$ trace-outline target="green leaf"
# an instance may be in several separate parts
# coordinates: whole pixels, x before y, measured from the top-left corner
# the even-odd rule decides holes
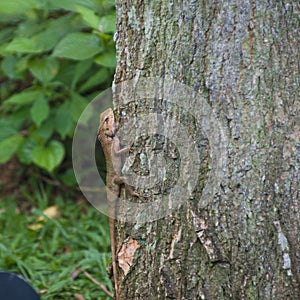
[[[80,30],[83,26],[80,16],[76,15],[69,14],[55,19],[51,19],[47,21],[43,24],[46,29],[34,35],[30,35],[30,37],[22,35],[20,37],[16,37],[6,46],[5,50],[6,52],[29,53],[40,53],[51,50],[59,41],[62,38],[71,32]],[[32,30],[35,28],[34,25]]]
[[[108,79],[110,75],[107,69],[102,68],[94,75],[88,79],[85,83],[80,86],[79,91],[81,93],[86,91],[95,86],[99,85],[104,82]]]
[[[56,59],[55,59],[51,57],[44,57],[46,58],[38,59],[34,60],[29,63],[29,69],[32,74],[40,81],[44,83],[46,83],[50,81],[55,77],[58,72],[59,66],[59,64]]]
[[[60,135],[63,139],[69,134],[70,134],[73,128],[73,123],[70,111],[69,103],[64,103],[57,111],[54,121],[55,127],[55,129]]]
[[[19,58],[16,64],[15,70],[16,68],[16,73],[20,73],[26,70],[27,72],[28,65],[28,61],[30,58],[30,54]]]
[[[72,32],[80,30],[83,26],[80,16],[76,15],[68,14],[59,18],[53,19],[48,20],[45,24],[45,30],[39,33],[32,37],[32,38],[36,40],[39,45],[43,48],[43,51],[48,51],[54,48],[60,40],[68,34]]]
[[[63,59],[61,60],[60,61],[60,68],[58,73],[55,79],[55,81],[57,81],[61,83],[65,86],[71,86],[72,88],[72,82],[74,79],[74,75],[76,71],[76,67],[74,63],[74,61]]]
[[[64,156],[65,152],[63,145],[59,142],[54,140],[49,143],[49,146],[45,146],[39,145],[34,148],[32,152],[32,158],[34,163],[38,166],[42,168],[43,168],[49,172],[53,172],[54,169],[61,163]]]
[[[72,0],[74,1],[66,0],[49,0],[49,4],[50,4],[52,9],[62,9],[76,11],[76,6],[80,5],[83,6],[87,7],[93,10],[96,10],[98,5],[98,1],[92,0]]]
[[[68,169],[64,174],[60,176],[60,178],[63,182],[65,184],[68,186],[72,186],[76,185],[77,182],[75,176],[73,169]]]
[[[0,44],[2,44],[7,41],[10,40],[13,35],[13,34],[15,30],[15,28],[13,27],[6,27],[8,28],[4,28],[0,30]]]
[[[105,33],[112,33],[116,31],[116,16],[114,15],[106,15],[108,16],[103,16],[100,20],[98,27],[99,31]]]
[[[68,58],[78,60],[83,60],[92,57],[102,51],[103,47],[100,44],[100,39],[96,35],[85,33],[77,32],[79,33],[72,33],[68,35],[62,40],[60,42],[56,47],[53,54],[54,56]]]
[[[31,38],[19,37],[17,37],[11,41],[8,45],[5,50],[8,52],[28,53],[39,53],[43,51],[44,50],[43,46],[39,43],[37,39]]]
[[[82,6],[76,6],[76,11],[81,14],[82,18],[87,24],[93,28],[98,30],[98,26],[100,21],[100,18],[96,15],[94,11],[86,7]]]
[[[43,1],[35,0],[29,0],[25,1],[23,0],[3,1],[4,0],[0,1],[0,12],[3,14],[13,15],[16,14],[22,14],[27,11],[31,9],[33,9],[41,7],[42,3],[41,2]]]
[[[33,122],[39,127],[44,120],[48,117],[50,110],[48,103],[44,97],[45,96],[40,96],[40,97],[36,99],[30,111]]]
[[[0,56],[7,56],[11,54],[10,52],[6,51],[7,45],[8,47],[8,43],[5,43],[1,44],[0,42]]]
[[[5,139],[9,137],[10,136],[15,135],[19,132],[14,128],[12,127],[10,121],[6,119],[0,119],[0,142]]]
[[[77,83],[80,79],[91,67],[93,63],[94,62],[90,59],[88,60],[81,61],[76,64],[75,71],[73,74],[73,77],[71,85],[71,86],[72,91],[75,87]]]
[[[13,56],[10,55],[10,56],[5,57],[2,61],[2,62],[1,66],[3,71],[10,79],[14,79],[17,78],[16,71],[15,73],[15,68],[17,61],[17,59]]]
[[[80,116],[87,105],[87,100],[78,94],[74,93],[72,93],[71,111],[71,115],[74,121],[77,122]]]
[[[26,91],[16,94],[5,100],[4,104],[7,105],[11,104],[16,105],[25,105],[31,103],[36,99],[44,95],[42,91],[26,90]]]
[[[17,150],[22,143],[24,139],[21,135],[17,134],[3,140],[0,144],[0,163],[4,163],[8,161],[13,155]]]
[[[32,161],[32,154],[33,150],[38,144],[36,141],[30,138],[27,138],[18,150],[17,154],[20,161],[22,163],[26,164],[30,164]]]
[[[46,24],[43,22],[39,24],[40,23],[36,22],[36,19],[31,20],[27,20],[22,21],[21,26],[18,26],[17,29],[12,36],[17,37],[29,38],[36,34],[42,30]]]
[[[116,1],[114,0],[103,0],[103,2],[102,2],[104,6],[109,6],[107,7],[112,6],[114,7],[116,3]]]
[[[28,106],[18,106],[14,111],[9,117],[9,122],[11,122],[12,123],[14,128],[18,129],[18,131],[22,130],[22,126],[25,121],[30,120],[30,110]]]
[[[53,132],[54,128],[53,120],[49,119],[48,120],[44,122],[41,126],[32,132],[31,136],[32,138],[37,140],[38,141],[42,141],[44,142],[49,139]]]
[[[108,53],[101,54],[96,57],[95,57],[94,61],[98,64],[103,66],[111,68],[115,68],[116,66],[116,56],[115,52],[106,52]]]

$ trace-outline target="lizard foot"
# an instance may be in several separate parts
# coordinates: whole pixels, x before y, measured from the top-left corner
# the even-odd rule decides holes
[[[127,181],[126,177],[122,176],[119,176],[117,175],[113,177],[112,182],[114,184],[120,185],[124,184],[124,186],[126,190],[131,196],[138,197],[140,196],[138,192],[134,190],[134,188],[130,185],[127,182]]]

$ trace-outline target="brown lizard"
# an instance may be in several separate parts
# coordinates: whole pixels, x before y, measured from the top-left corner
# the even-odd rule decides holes
[[[118,292],[117,269],[116,256],[115,233],[114,229],[115,209],[116,202],[120,194],[120,184],[124,183],[127,191],[128,190],[132,196],[138,196],[138,193],[133,190],[125,181],[124,177],[121,176],[121,172],[122,164],[121,155],[129,151],[130,147],[126,147],[120,150],[120,145],[119,138],[115,135],[116,131],[116,127],[113,110],[109,108],[100,114],[100,121],[98,131],[98,138],[101,143],[106,161],[106,187],[108,204],[110,236],[111,242],[112,262],[113,276],[115,288],[115,299],[119,300]]]

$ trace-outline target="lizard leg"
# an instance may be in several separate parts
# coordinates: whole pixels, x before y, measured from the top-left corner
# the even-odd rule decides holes
[[[134,197],[138,197],[140,196],[138,192],[134,190],[134,188],[130,185],[125,182],[124,181],[124,186],[126,190],[130,195]]]
[[[115,175],[112,180],[113,184],[117,184],[119,185],[124,184],[124,186],[126,190],[130,195],[135,197],[139,197],[139,193],[135,191],[133,187],[127,183],[126,177],[122,176]]]
[[[115,184],[119,185],[124,184],[125,181],[126,183],[126,178],[122,176],[116,175],[115,175],[112,180],[112,183]]]

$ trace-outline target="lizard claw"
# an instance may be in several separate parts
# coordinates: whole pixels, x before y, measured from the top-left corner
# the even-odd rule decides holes
[[[138,192],[134,191],[133,191],[131,195],[135,197],[140,197],[140,194]]]

